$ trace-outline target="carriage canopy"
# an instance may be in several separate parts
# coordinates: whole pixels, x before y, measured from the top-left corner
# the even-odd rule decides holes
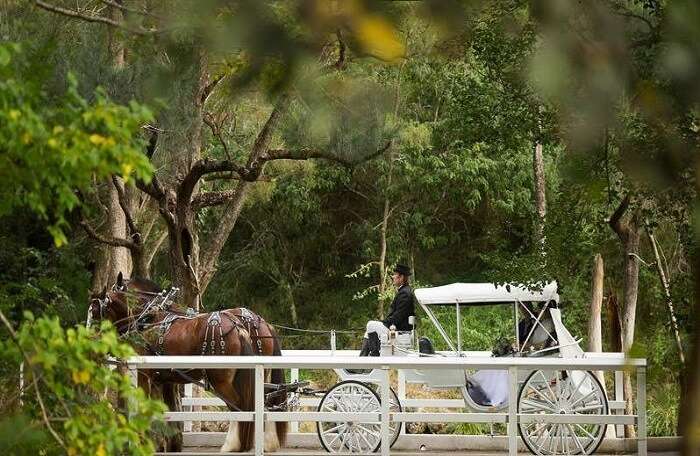
[[[421,305],[478,305],[511,304],[517,301],[524,302],[547,302],[552,301],[559,302],[556,282],[550,282],[539,291],[531,290],[525,286],[507,285],[495,285],[491,283],[457,283],[436,287],[415,289],[414,293],[417,300]]]

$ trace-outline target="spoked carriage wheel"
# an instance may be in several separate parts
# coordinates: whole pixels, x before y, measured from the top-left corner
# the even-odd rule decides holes
[[[317,431],[321,444],[328,453],[369,453],[378,451],[381,444],[380,423],[353,421],[344,421],[342,422],[317,422]],[[351,380],[341,382],[332,387],[323,397],[318,408],[318,412],[381,413],[380,395],[367,384],[357,381]],[[399,435],[402,423],[389,422],[391,447],[395,442]],[[400,402],[394,391],[390,389],[390,412],[401,412]]]
[[[537,370],[529,375],[521,388],[518,399],[518,413],[550,415],[555,414],[590,415],[608,415],[609,407],[603,387],[595,375],[588,371],[547,371]],[[607,424],[567,424],[530,422],[519,424],[520,435],[528,448],[533,454],[546,455],[581,454],[588,455],[594,453],[604,438]]]

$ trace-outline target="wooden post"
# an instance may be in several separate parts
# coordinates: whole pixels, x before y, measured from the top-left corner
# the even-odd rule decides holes
[[[299,369],[297,368],[292,368],[291,370],[290,377],[290,381],[293,383],[298,381],[299,379]],[[292,422],[291,423],[291,432],[294,433],[298,433],[299,431],[299,421],[294,421]],[[299,393],[294,393],[297,394]]]
[[[264,450],[264,404],[265,400],[264,395],[264,367],[258,364],[255,368],[255,387],[254,391],[255,397],[255,410],[254,433],[254,454],[257,456],[263,456]]]
[[[591,313],[589,318],[588,333],[588,352],[602,352],[602,335],[601,314],[603,298],[604,276],[604,264],[601,254],[596,254],[594,260],[594,265],[592,279],[592,288],[590,309]],[[602,371],[596,371],[596,375],[605,389],[604,375]]]
[[[646,368],[640,366],[637,370],[637,449],[638,455],[643,456],[647,455],[646,404]]]
[[[389,456],[390,454],[391,439],[389,426],[390,414],[390,396],[389,367],[382,367],[381,386],[381,414],[380,435],[381,439],[380,450],[382,456]]]
[[[509,384],[508,423],[507,427],[508,439],[508,452],[509,456],[517,456],[518,452],[518,440],[517,417],[517,409],[518,367],[509,367]]]

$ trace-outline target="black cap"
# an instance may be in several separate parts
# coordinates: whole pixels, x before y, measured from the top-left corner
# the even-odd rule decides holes
[[[411,275],[411,271],[410,267],[404,264],[398,263],[397,263],[394,269],[394,272],[401,274],[407,277]]]

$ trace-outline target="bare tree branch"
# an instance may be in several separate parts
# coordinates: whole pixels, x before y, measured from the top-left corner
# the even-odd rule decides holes
[[[154,29],[147,29],[141,28],[135,29],[126,26],[122,23],[99,15],[88,14],[78,11],[61,7],[47,3],[41,0],[35,0],[34,4],[41,9],[69,17],[95,23],[102,23],[114,27],[122,29],[134,34],[145,35],[157,33],[160,31]]]
[[[168,235],[168,229],[164,229],[160,234],[153,243],[145,248],[145,256],[144,263],[147,268],[149,268],[155,256]]]
[[[203,88],[202,93],[200,98],[200,102],[202,106],[206,103],[209,97],[218,84],[227,76],[223,74],[216,77]]]
[[[220,125],[216,124],[210,113],[204,113],[203,118],[204,123],[208,125],[214,137],[218,139],[224,150],[227,159],[231,161],[231,157],[228,145],[224,139],[222,134]]]
[[[192,206],[196,210],[206,207],[221,205],[231,200],[236,196],[237,190],[233,189],[234,190],[216,191],[204,192],[200,193],[193,198]]]
[[[197,161],[190,170],[181,183],[179,187],[177,196],[179,201],[189,204],[196,185],[200,178],[206,174],[213,173],[230,171],[238,174],[242,180],[249,181],[255,181],[258,176],[252,174],[250,169],[242,166],[233,161],[227,160],[214,160],[206,158]]]
[[[103,236],[96,232],[89,224],[84,218],[78,223],[81,225],[88,235],[88,236],[97,241],[114,247],[124,247],[130,249],[134,249],[139,248],[135,242],[125,239]]]
[[[627,194],[611,217],[609,223],[611,227],[624,243],[629,235],[629,228],[628,224],[622,222],[622,218],[627,210],[629,206],[630,200],[630,196],[631,195]]]
[[[141,10],[134,8],[130,8],[123,5],[117,2],[110,0],[102,0],[100,1],[106,5],[114,7],[126,12],[147,16],[154,17],[152,18],[160,19],[160,17],[150,12],[145,10]]]
[[[239,175],[230,173],[226,173],[224,174],[211,174],[205,175],[202,179],[205,181],[228,180],[236,181],[240,181],[241,179]],[[259,182],[271,182],[275,180],[268,176],[259,176],[257,180]]]
[[[130,235],[135,242],[137,242],[137,238],[139,235],[139,231],[136,226],[134,222],[132,214],[128,206],[126,199],[125,189],[124,189],[123,185],[116,176],[112,176],[112,182],[117,192],[119,204],[125,216],[126,221],[129,227]]]
[[[147,184],[141,180],[137,180],[136,183],[137,188],[138,188],[152,197],[158,201],[162,200],[165,196],[165,191],[160,182],[156,174],[151,175],[151,182]]]
[[[392,146],[392,141],[388,141],[383,147],[364,157],[359,160],[347,160],[332,153],[321,150],[304,148],[292,150],[286,149],[273,149],[269,150],[259,158],[261,161],[284,160],[304,160],[316,158],[328,160],[337,162],[347,166],[351,166],[363,162],[368,161],[386,152]]]

